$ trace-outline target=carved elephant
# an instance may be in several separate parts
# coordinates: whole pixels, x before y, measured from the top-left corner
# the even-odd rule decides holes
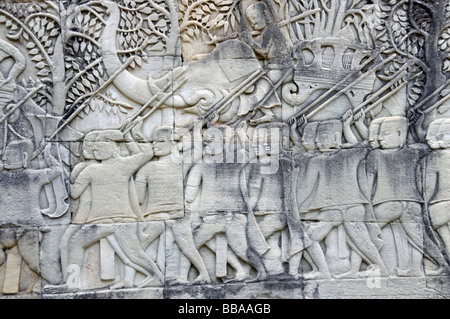
[[[173,83],[172,88],[182,81],[186,81],[164,103],[161,107],[182,108],[184,112],[196,114],[202,116],[213,108],[219,103],[222,107],[217,114],[221,122],[225,123],[235,118],[236,114],[245,115],[253,105],[262,100],[267,93],[267,89],[262,90],[254,87],[251,76],[260,81],[270,81],[262,76],[263,72],[262,67],[252,49],[242,41],[236,40],[230,40],[220,43],[212,53],[203,56],[198,60],[191,61],[185,66],[176,68],[161,78],[156,80],[150,76],[146,79],[136,76],[124,68],[117,54],[116,39],[117,30],[120,19],[120,8],[114,3],[106,2],[110,15],[103,33],[101,44],[104,62],[108,76],[113,78],[113,84],[124,96],[141,105],[145,104],[157,93],[159,101],[166,95],[161,93],[161,88],[165,86],[182,71],[183,75]],[[222,103],[229,98],[228,103]]]

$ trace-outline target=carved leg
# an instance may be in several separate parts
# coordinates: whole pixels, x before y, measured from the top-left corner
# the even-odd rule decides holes
[[[411,252],[410,254],[411,247],[408,241],[408,237],[403,227],[400,223],[396,222],[391,224],[391,226],[395,242],[396,249],[398,262],[397,267],[397,273],[403,273],[408,272],[409,264],[410,266]]]
[[[158,285],[163,283],[164,276],[159,268],[156,264],[145,252],[142,248],[140,238],[139,240],[137,229],[137,223],[129,223],[125,224],[121,224],[117,229],[114,236],[128,259],[133,263],[140,266],[148,272],[154,275],[153,281],[150,285]]]
[[[448,253],[450,253],[450,202],[448,201],[437,203],[429,206],[429,212],[432,226],[437,233],[440,237]]]
[[[310,255],[311,260],[308,262],[313,263],[317,266],[317,271],[313,271],[312,273],[305,275],[305,279],[327,279],[331,277],[325,257],[322,249],[320,246],[319,242],[313,242],[312,245],[307,248],[307,252],[309,253],[304,256]]]
[[[164,224],[160,222],[153,222],[149,223],[138,223],[138,231],[139,237],[141,241],[141,246],[144,251],[148,248],[148,246],[161,236],[165,230]],[[130,288],[134,286],[134,278],[136,274],[136,270],[141,269],[142,273],[142,269],[137,265],[133,263],[128,259],[118,243],[117,244],[115,250],[120,250],[122,260],[127,260],[124,266],[124,279],[119,282],[111,287],[111,289],[122,288]],[[110,236],[108,239],[111,241],[115,241],[117,242],[114,236]]]
[[[264,280],[267,278],[267,274],[261,258],[257,252],[249,246],[247,240],[246,231],[247,219],[245,215],[236,213],[226,231],[226,235],[228,242],[229,246],[233,251],[236,255],[244,261],[248,263],[256,269],[258,273],[256,280]]]
[[[303,256],[303,252],[301,251],[293,255],[289,258],[289,275],[290,275],[296,279],[300,278],[299,277],[299,268],[302,256]]]
[[[436,230],[439,235],[444,243],[447,252],[450,252],[450,224],[446,224],[440,227]]]
[[[103,237],[100,241],[100,259],[101,279],[104,280],[114,280],[115,278],[115,259],[114,261],[115,254],[113,249],[108,242],[108,239],[104,238]]]
[[[179,220],[175,220],[172,226],[173,235],[176,242],[181,251],[199,271],[199,275],[195,282],[196,283],[209,283],[211,280],[205,264],[195,244],[191,226],[191,219],[186,217]]]
[[[216,237],[215,251],[216,253],[216,277],[219,278],[225,278],[227,274],[227,241],[226,236],[223,234],[218,234]]]
[[[69,245],[72,237],[81,227],[81,225],[76,225],[72,224],[74,225],[69,225],[62,237],[60,243],[59,247],[61,262],[61,267],[62,269],[64,282],[68,281],[67,280],[68,274],[65,270],[66,270],[69,264]]]
[[[227,249],[227,253],[226,258],[227,262],[236,272],[235,276],[232,278],[224,278],[223,281],[225,283],[235,282],[242,281],[248,278],[249,277],[249,273],[248,272],[244,267],[241,261],[231,249]],[[217,246],[212,243],[212,241],[208,241],[210,242],[206,243],[207,247],[213,251],[215,251],[216,247]]]
[[[208,216],[204,218],[208,220],[205,221],[197,228],[193,231],[193,233],[196,247],[199,248],[204,245],[217,234],[225,231],[226,225],[223,216]]]
[[[285,215],[277,213],[275,214],[269,214],[262,216],[257,219],[259,227],[270,248],[267,253],[263,255],[263,260],[268,272],[272,274],[279,274],[285,272],[281,263],[281,247],[279,246],[279,242],[281,234],[282,229],[286,226],[286,222]]]
[[[82,268],[84,260],[84,253],[87,248],[97,242],[102,238],[104,238],[112,234],[114,234],[115,230],[113,226],[104,226],[88,225],[84,225],[74,232],[71,238],[68,246],[69,250],[68,254],[67,269],[62,269],[63,273],[67,273],[65,278],[70,275],[69,268],[77,267],[80,269]],[[79,277],[76,284],[75,285],[67,288],[71,289],[75,289],[80,287]]]
[[[389,274],[380,255],[377,249],[371,240],[369,233],[366,226],[363,221],[365,214],[365,208],[362,204],[354,207],[348,208],[344,214],[344,225],[348,235],[350,239],[356,247],[366,258],[370,263],[379,267],[381,276],[388,276]]]

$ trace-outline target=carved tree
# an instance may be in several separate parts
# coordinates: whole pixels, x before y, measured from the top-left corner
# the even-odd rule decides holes
[[[65,31],[65,46],[66,54],[65,59],[67,71],[66,78],[66,117],[74,113],[80,106],[83,110],[78,115],[82,117],[95,110],[117,113],[118,112],[126,113],[132,107],[125,103],[117,101],[106,91],[109,81],[101,52],[101,46],[99,40],[107,23],[109,13],[105,2],[99,1],[92,1],[81,5],[66,4],[66,8],[63,12],[66,18]],[[117,54],[123,64],[132,69],[143,68],[151,56],[178,56],[177,41],[178,27],[175,3],[171,1],[159,0],[123,0],[116,3],[120,11],[120,19],[116,37],[118,45]]]
[[[376,6],[378,23],[377,30],[379,31],[377,39],[380,45],[385,47],[384,54],[397,54],[398,59],[384,70],[386,75],[392,74],[408,61],[412,62],[407,73],[420,75],[408,88],[408,108],[420,105],[420,110],[425,110],[436,101],[437,95],[434,100],[427,97],[434,94],[444,83],[447,77],[445,73],[450,65],[448,53],[449,4],[444,0],[409,0],[397,1],[381,0]]]
[[[28,2],[20,3],[9,1],[2,1],[0,4],[0,25],[3,25],[7,31],[7,37],[10,41],[19,43],[26,49],[35,70],[35,74],[22,81],[22,86],[31,90],[36,88],[42,84],[54,84],[52,85],[43,85],[32,98],[42,109],[49,113],[53,114],[62,115],[63,111],[62,105],[65,105],[59,100],[60,94],[60,89],[58,84],[63,77],[63,69],[60,68],[62,56],[61,43],[61,31],[58,5],[53,1],[47,1],[32,3]]]
[[[65,87],[66,107],[66,111],[70,111],[77,106],[81,104],[94,94],[96,90],[106,81],[104,68],[100,52],[100,46],[97,40],[101,37],[102,25],[104,22],[103,16],[105,13],[105,8],[98,2],[89,5],[75,6],[69,6],[66,10],[62,11],[62,15],[66,20],[64,33],[66,80]],[[85,108],[84,112],[88,112],[88,108]]]
[[[371,47],[374,47],[374,39],[375,37],[373,21],[371,21],[374,8],[372,1],[358,0],[353,1],[351,0],[342,1],[336,0],[293,0],[289,1],[291,16],[295,16],[309,10],[320,9],[320,11],[303,19],[299,20],[292,24],[292,32],[294,39],[299,41],[306,40],[310,40],[321,37],[328,37],[337,36],[342,30],[346,29],[346,36],[354,37],[358,41]]]
[[[208,46],[202,51],[210,51],[214,44],[215,38],[223,38],[235,32],[240,30],[241,16],[239,3],[241,2],[237,0],[228,0],[224,1],[218,0],[181,0],[178,5],[179,9],[180,32],[182,41],[195,47],[199,47]]]

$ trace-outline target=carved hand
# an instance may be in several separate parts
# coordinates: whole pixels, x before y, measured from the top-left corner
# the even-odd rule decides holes
[[[296,128],[297,126],[297,119],[294,117],[293,117],[288,120],[288,124],[291,125],[292,128]]]
[[[248,31],[244,31],[239,34],[239,39],[243,41],[248,43],[249,42],[252,40],[252,36],[250,32]]]
[[[343,114],[343,119],[344,125],[346,125],[348,126],[352,124],[354,117],[353,112],[350,108],[350,110],[346,111],[344,115]]]
[[[308,121],[307,117],[305,116],[307,115],[303,115],[300,119],[298,123],[299,128],[300,126],[302,127],[306,126],[306,125]]]
[[[363,122],[364,121],[366,116],[364,111],[362,109],[361,111],[357,113],[354,117],[354,120],[359,122]]]

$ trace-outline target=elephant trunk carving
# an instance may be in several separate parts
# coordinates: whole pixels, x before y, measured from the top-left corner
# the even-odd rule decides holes
[[[117,54],[116,39],[116,34],[120,19],[120,10],[116,3],[106,2],[103,4],[108,7],[110,15],[102,36],[102,53],[106,70],[109,77],[115,77],[113,83],[119,91],[127,97],[136,102],[144,105],[153,95],[148,84],[147,80],[136,77],[126,70],[120,71],[123,64],[120,60]]]

